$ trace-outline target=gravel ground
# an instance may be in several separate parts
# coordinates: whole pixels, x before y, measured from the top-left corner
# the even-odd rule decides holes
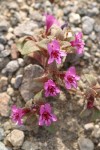
[[[84,105],[80,104],[81,99],[80,96],[70,96],[67,92],[61,99],[61,101],[56,102],[56,99],[52,102],[54,106],[57,110],[59,118],[57,123],[55,133],[50,133],[46,130],[44,128],[34,129],[34,123],[33,126],[34,131],[28,131],[28,129],[24,127],[17,127],[11,122],[10,117],[10,106],[15,103],[20,106],[23,106],[27,100],[33,96],[32,89],[36,85],[33,85],[32,80],[33,77],[38,76],[43,73],[43,69],[40,66],[32,64],[27,59],[22,57],[21,55],[17,55],[15,47],[16,41],[21,37],[25,35],[32,35],[35,29],[39,28],[44,26],[44,19],[43,15],[45,11],[46,12],[53,14],[62,22],[67,22],[72,27],[73,31],[82,31],[84,35],[85,45],[85,51],[84,56],[79,59],[79,61],[74,59],[71,63],[76,65],[77,69],[81,76],[85,73],[93,73],[100,78],[100,0],[55,0],[55,4],[51,4],[48,0],[0,0],[0,150],[100,150],[100,119],[93,121],[90,117],[91,112],[88,112],[82,119],[79,115]]]

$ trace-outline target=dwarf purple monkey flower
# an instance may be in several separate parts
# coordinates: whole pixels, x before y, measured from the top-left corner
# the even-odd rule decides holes
[[[57,121],[57,117],[51,112],[51,108],[50,104],[46,103],[46,104],[40,106],[40,111],[39,124],[41,126],[45,125],[48,126],[53,122]]]
[[[60,94],[60,91],[58,87],[56,85],[53,80],[49,79],[46,83],[45,81],[44,87],[45,91],[45,95],[46,97],[51,96],[56,96],[59,92]]]
[[[48,52],[50,56],[48,60],[48,64],[52,63],[54,60],[59,64],[61,64],[61,57],[68,55],[67,54],[61,50],[60,49],[60,45],[58,41],[57,40],[53,40],[52,42],[47,45],[48,51]]]
[[[12,106],[12,110],[11,119],[18,125],[22,125],[23,123],[22,122],[22,118],[25,114],[23,110],[23,109],[15,107],[17,106],[15,105]]]
[[[76,53],[80,55],[83,54],[84,50],[84,46],[85,44],[83,40],[82,39],[82,32],[80,32],[75,35],[75,40],[70,42],[72,47],[75,47],[76,49]]]
[[[71,67],[67,70],[69,71],[66,71],[64,79],[65,81],[65,85],[67,89],[71,89],[72,87],[77,88],[77,82],[80,78],[80,77],[76,75],[76,72],[75,67]]]
[[[53,15],[49,15],[45,14],[46,18],[46,23],[45,21],[46,29],[46,33],[47,33],[49,29],[50,29],[53,24],[57,24],[55,25],[60,26],[59,22],[57,20]]]

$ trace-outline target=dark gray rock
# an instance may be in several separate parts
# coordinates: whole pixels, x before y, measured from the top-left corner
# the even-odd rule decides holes
[[[27,101],[31,99],[32,97],[33,99],[34,93],[35,92],[39,91],[40,88],[41,90],[41,84],[37,84],[37,82],[33,81],[33,79],[38,77],[42,76],[42,75],[44,71],[42,67],[38,65],[34,65],[30,64],[31,65],[26,66],[24,70],[24,74],[22,83],[20,88],[20,92],[25,102],[26,101]]]
[[[0,58],[0,70],[4,68],[10,60],[8,59],[10,58]]]
[[[4,45],[8,42],[7,41],[5,37],[6,36],[0,35],[0,43]]]
[[[17,75],[15,79],[15,81],[14,88],[18,89],[20,86],[22,82],[23,76],[24,75]]]

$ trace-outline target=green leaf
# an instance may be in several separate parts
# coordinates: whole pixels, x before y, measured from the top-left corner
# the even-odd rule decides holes
[[[47,45],[50,41],[50,39],[44,39],[38,42],[37,43],[37,44],[40,48],[47,49]]]
[[[34,41],[30,40],[28,41],[27,41],[23,44],[21,44],[20,49],[18,49],[21,53],[22,55],[26,55],[33,52],[38,51],[40,50],[38,46],[36,46],[36,43]]]
[[[91,110],[90,110],[86,108],[85,108],[81,111],[80,116],[82,118],[89,117],[91,114]]]
[[[100,110],[99,110],[95,108],[94,107],[92,118],[93,120],[100,119]]]
[[[57,132],[56,131],[56,129],[54,124],[53,124],[49,126],[44,126],[45,129],[51,133]]]
[[[43,103],[45,100],[43,96],[43,89],[40,91],[36,94],[35,94],[34,98],[33,102],[34,100],[34,103],[39,104]]]
[[[40,99],[41,98],[43,94],[43,90],[39,91],[34,97],[34,99]]]

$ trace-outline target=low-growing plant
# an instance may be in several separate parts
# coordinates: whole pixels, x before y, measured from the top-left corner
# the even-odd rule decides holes
[[[84,52],[84,47],[85,43],[82,39],[82,32],[77,32],[79,33],[74,34],[71,29],[67,24],[61,25],[55,17],[51,15],[45,14],[46,21],[45,22],[45,27],[46,28],[38,30],[40,29],[34,31],[34,35],[32,36],[27,36],[23,37],[18,41],[17,46],[18,50],[21,54],[26,56],[27,55],[31,57],[36,60],[37,60],[38,64],[42,66],[44,70],[44,74],[40,77],[34,78],[32,82],[36,82],[41,85],[41,89],[40,89],[36,92],[34,97],[30,100],[27,103],[24,108],[18,108],[16,105],[12,106],[12,112],[11,117],[13,121],[19,125],[21,125],[27,121],[30,122],[30,121],[34,124],[38,119],[38,125],[41,126],[45,125],[46,126],[50,126],[52,122],[56,122],[58,117],[52,112],[52,108],[49,102],[46,102],[45,96],[46,97],[54,97],[60,94],[60,92],[63,86],[67,91],[74,93],[79,94],[84,98],[84,110],[89,109],[94,109],[100,116],[100,107],[98,104],[98,98],[100,98],[100,86],[99,84],[93,75],[91,75],[85,74],[84,76],[87,81],[86,86],[86,88],[83,88],[82,91],[77,90],[78,84],[79,81],[80,83],[80,78],[77,74],[76,71],[75,66],[71,66],[66,70],[62,70],[61,68],[61,64],[63,64],[67,55],[72,54],[72,53],[77,55],[82,56]]]

